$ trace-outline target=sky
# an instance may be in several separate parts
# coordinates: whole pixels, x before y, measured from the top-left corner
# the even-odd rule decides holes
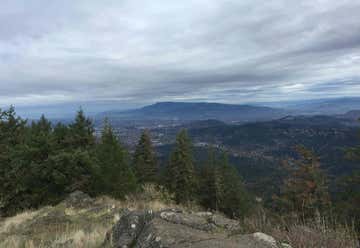
[[[0,105],[33,106],[82,102],[116,103],[121,106],[128,107],[163,101],[201,101],[231,103],[260,102],[352,96],[360,96],[360,1],[348,0],[275,0],[271,1],[255,0],[184,0],[180,1],[152,0],[2,0],[0,11]]]

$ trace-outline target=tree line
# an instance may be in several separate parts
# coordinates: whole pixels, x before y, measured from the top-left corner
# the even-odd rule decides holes
[[[160,168],[148,131],[143,132],[132,156],[124,147],[115,133],[109,122],[105,120],[100,137],[96,137],[92,121],[86,117],[82,110],[78,111],[73,122],[67,125],[60,123],[54,125],[43,116],[38,120],[30,123],[15,114],[15,110],[12,106],[9,110],[0,111],[0,215],[11,215],[24,209],[35,208],[49,204],[56,204],[73,191],[80,190],[93,196],[100,195],[108,195],[115,198],[122,199],[128,194],[141,190],[142,185],[149,183],[161,185],[172,194],[175,202],[179,204],[199,203],[207,208],[216,209],[234,217],[244,215],[248,202],[248,194],[244,188],[241,179],[235,170],[228,162],[225,153],[221,159],[216,159],[213,155],[209,156],[209,166],[197,168],[194,161],[191,141],[186,130],[181,130],[177,136],[175,145],[165,168]]]
[[[150,183],[158,185],[170,192],[175,202],[181,204],[197,203],[208,209],[220,211],[231,217],[241,218],[255,207],[254,197],[246,190],[242,179],[235,168],[229,164],[226,152],[218,152],[210,146],[206,161],[200,164],[195,161],[191,141],[186,130],[181,130],[178,134],[173,148],[165,167],[160,167],[148,130],[143,132],[132,155],[124,148],[109,122],[105,120],[100,137],[96,137],[93,122],[87,118],[82,110],[78,111],[73,122],[67,125],[61,123],[53,124],[43,116],[37,121],[29,122],[16,115],[15,111],[13,107],[0,112],[0,214],[5,216],[14,214],[22,210],[57,203],[73,191],[80,190],[93,196],[106,195],[119,199],[123,198],[128,194],[141,191],[143,185]],[[273,210],[284,215],[299,215],[303,218],[313,218],[317,212],[325,213],[333,208],[325,173],[320,168],[319,160],[311,150],[299,146],[296,149],[299,157],[285,161],[282,167],[283,175],[279,191],[273,197]],[[343,186],[337,197],[336,211],[346,218],[359,220],[359,170],[351,176],[342,180]],[[354,148],[348,151],[349,158],[360,159],[360,148]]]

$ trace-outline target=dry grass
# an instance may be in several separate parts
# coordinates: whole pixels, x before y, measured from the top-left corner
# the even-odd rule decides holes
[[[80,248],[85,247],[100,247],[108,230],[119,220],[124,209],[136,210],[143,209],[151,209],[155,211],[172,208],[179,208],[188,211],[203,211],[195,203],[187,206],[180,206],[171,201],[171,195],[167,192],[152,185],[145,185],[141,193],[130,195],[124,200],[120,201],[107,197],[98,197],[89,206],[81,208],[72,208],[62,204],[52,207],[45,207],[36,211],[27,211],[10,218],[0,220],[0,248],[17,247],[25,248],[66,247]],[[262,232],[272,236],[281,243],[289,244],[294,248],[317,248],[321,247],[332,248],[358,248],[358,244],[356,234],[353,228],[340,225],[329,225],[325,219],[320,218],[304,223],[300,221],[287,222],[281,219],[271,218],[263,210],[259,210],[256,215],[243,220],[241,233],[249,233]]]
[[[82,229],[80,228],[71,232],[67,233],[60,234],[55,240],[52,245],[61,244],[67,244],[71,247],[77,247],[75,248],[86,247],[100,247],[100,246],[104,240],[104,238],[108,229],[103,227],[97,227],[99,228],[95,228],[90,232],[86,232]]]
[[[36,211],[27,211],[10,218],[0,220],[0,248],[17,247],[25,248],[66,247],[80,248],[85,247],[100,247],[109,229],[119,220],[124,209],[136,210],[141,209],[151,209],[155,211],[172,208],[183,209],[187,211],[203,211],[195,203],[184,206],[176,205],[172,200],[171,194],[153,185],[145,185],[142,192],[127,196],[125,200],[120,201],[107,197],[98,197],[88,207],[82,208],[66,207],[63,203],[53,207],[45,207]],[[281,219],[271,218],[260,208],[256,214],[243,220],[241,233],[249,233],[262,232],[272,236],[281,243],[289,244],[294,248],[316,248],[320,247],[333,248],[343,247],[350,248],[358,248],[357,236],[353,228],[339,225],[330,225],[320,217],[315,220],[304,223],[300,221],[287,222]]]
[[[120,201],[120,207],[126,209],[132,210],[136,210],[151,209],[155,211],[172,208],[184,208],[175,204],[171,199],[173,198],[172,195],[162,188],[159,187],[152,184],[147,184],[143,186],[142,191],[137,193],[128,195],[124,201]]]
[[[29,211],[26,211],[10,218],[6,218],[1,222],[0,223],[0,234],[3,233],[11,232],[12,229],[16,228],[24,223],[29,220],[33,218],[39,214],[40,210],[36,211],[32,211],[28,210]]]
[[[183,209],[187,211],[203,211],[195,203],[187,206],[180,206],[171,201],[172,197],[168,192],[153,185],[145,185],[142,192],[130,195],[125,200],[120,201],[107,197],[98,197],[88,207],[82,208],[66,207],[63,203],[53,207],[45,207],[36,211],[27,211],[10,218],[3,219],[0,223],[0,248],[17,247],[25,248],[66,247],[80,248],[85,247],[100,247],[108,231],[120,218],[123,210],[151,209],[155,211],[172,208]],[[262,232],[272,236],[281,243],[290,245],[294,248],[316,248],[320,247],[333,248],[345,247],[350,248],[358,248],[357,236],[353,228],[339,225],[330,225],[320,217],[315,220],[304,223],[300,221],[287,222],[281,219],[271,218],[260,208],[256,214],[243,220],[241,233],[249,233]]]
[[[97,199],[94,204],[86,208],[81,209],[71,208],[67,208],[62,204],[52,207],[46,207],[36,211],[28,211],[9,218],[4,219],[0,224],[0,248],[17,247],[25,248],[65,247],[72,247],[76,248],[85,247],[99,247],[103,241],[107,232],[120,217],[121,209],[114,206],[114,203],[119,206],[121,204],[112,199],[104,200]]]
[[[352,231],[344,228],[340,227],[336,229],[327,229],[325,230],[321,227],[308,225],[293,225],[289,227],[287,231],[281,231],[281,229],[275,229],[272,234],[277,240],[281,240],[289,244],[294,248],[319,248],[317,247],[336,248],[342,247],[351,248],[355,248],[359,247],[356,237]]]
[[[155,211],[172,208],[182,208],[171,201],[171,195],[164,190],[152,185],[145,185],[142,192],[128,196],[125,200],[121,201],[116,200],[109,197],[99,197],[95,199],[93,203],[86,207],[80,208],[66,207],[65,203],[52,207],[45,207],[36,211],[27,211],[12,217],[4,219],[0,221],[0,248],[17,247],[25,248],[62,247],[72,247],[76,248],[89,247],[100,247],[105,238],[107,231],[120,219],[122,211],[125,209],[135,210],[140,209],[151,209]]]
[[[95,247],[100,247],[103,241],[105,236],[108,229],[100,227],[87,232],[83,229],[79,227],[79,228],[68,232],[60,233],[54,237],[50,235],[52,238],[47,237],[44,235],[39,238],[34,238],[18,235],[12,235],[7,237],[2,241],[0,243],[0,247],[18,247],[33,248],[37,247],[41,248],[50,247],[56,247],[57,245],[60,247],[72,247],[76,248]]]
[[[351,248],[358,248],[359,245],[357,233],[353,227],[346,226],[339,224],[331,224],[324,218],[318,218],[304,222],[299,220],[295,221],[287,221],[279,219],[269,218],[264,211],[259,211],[257,215],[244,219],[242,232],[247,233],[258,232],[262,232],[272,236],[280,243],[289,244],[293,248]]]

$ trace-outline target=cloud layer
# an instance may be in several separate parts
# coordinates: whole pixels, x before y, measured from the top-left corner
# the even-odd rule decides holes
[[[295,1],[281,0],[273,1],[247,0],[243,1],[229,0],[186,0],[182,1],[152,0],[106,0],[102,1],[88,0],[52,0],[3,0],[0,14],[0,104],[46,104],[82,101],[119,101],[136,104],[144,104],[160,101],[178,100],[185,101],[213,101],[235,103],[340,96],[360,96],[360,2],[349,0],[313,0]]]

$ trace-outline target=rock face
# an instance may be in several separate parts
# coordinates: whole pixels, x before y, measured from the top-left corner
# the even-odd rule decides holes
[[[127,248],[127,247],[146,248],[187,248],[185,247],[198,248],[224,247],[233,248],[270,248],[277,247],[276,242],[272,237],[265,234],[260,233],[245,235],[232,235],[231,233],[239,227],[237,222],[224,217],[205,212],[199,213],[186,213],[180,210],[175,210],[171,209],[154,213],[151,211],[135,211],[125,213],[106,236],[104,247]]]

